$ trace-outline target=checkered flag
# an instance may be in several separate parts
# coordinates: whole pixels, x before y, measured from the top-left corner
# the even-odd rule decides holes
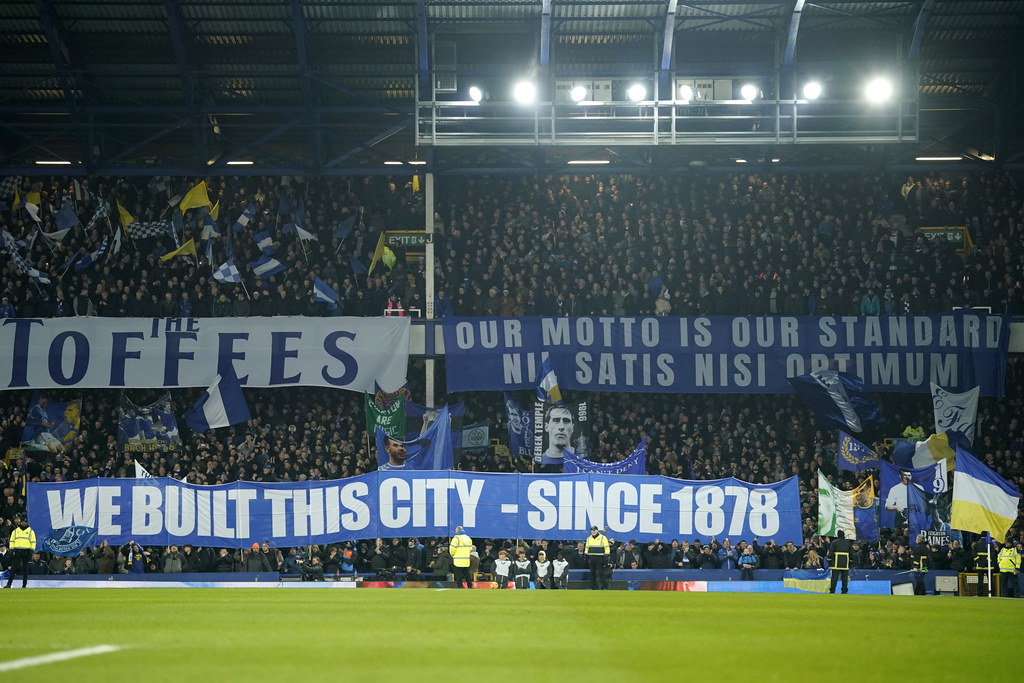
[[[4,249],[8,254],[21,272],[27,275],[35,282],[50,285],[51,283],[49,276],[28,264],[18,251],[15,241],[10,233],[5,230],[2,233]]]
[[[171,225],[170,221],[160,221],[140,222],[132,223],[127,226],[127,233],[130,238],[134,240],[165,236],[171,231]]]
[[[225,263],[215,270],[212,275],[215,280],[222,283],[240,283],[242,279],[240,274],[232,259],[228,259]]]
[[[106,201],[100,201],[96,211],[90,220],[86,227],[86,231],[91,231],[99,220],[109,215],[109,206]]]
[[[0,183],[0,198],[4,198],[12,196],[14,194],[15,188],[19,186],[23,176],[14,175],[16,176],[9,176]]]

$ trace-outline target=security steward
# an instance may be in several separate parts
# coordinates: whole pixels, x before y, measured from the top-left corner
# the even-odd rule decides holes
[[[465,533],[463,527],[458,526],[450,542],[449,551],[452,558],[452,572],[457,588],[463,588],[463,582],[466,582],[468,588],[472,588],[472,581],[469,572],[469,568],[471,563],[472,541]]]
[[[831,571],[831,580],[830,593],[834,595],[840,576],[842,580],[842,594],[847,594],[848,590],[850,563],[850,555],[852,551],[852,543],[845,538],[845,532],[837,529],[837,536],[830,544],[827,557]]]
[[[590,590],[600,590],[608,588],[608,581],[605,572],[610,559],[610,549],[608,540],[595,524],[591,529],[591,535],[586,539],[585,552],[589,562],[590,574]]]
[[[21,587],[26,588],[29,564],[32,554],[36,547],[36,537],[34,532],[29,526],[24,516],[19,514],[15,516],[16,528],[12,531],[8,545],[13,554],[9,572],[8,582],[5,587],[10,589],[18,567],[21,569],[23,582]]]
[[[1019,576],[1021,565],[1021,556],[1011,540],[1006,540],[998,555],[998,564],[1002,585],[1006,589],[1000,594],[1006,597],[1020,597]]]
[[[926,595],[925,575],[929,570],[931,559],[931,550],[929,545],[925,536],[921,535],[916,540],[916,544],[912,553],[914,588],[915,595]]]
[[[988,575],[990,570],[993,566],[991,548],[989,543],[987,534],[983,534],[973,545],[975,570],[977,577],[977,595],[983,597],[988,597],[992,590],[992,586],[988,585]]]

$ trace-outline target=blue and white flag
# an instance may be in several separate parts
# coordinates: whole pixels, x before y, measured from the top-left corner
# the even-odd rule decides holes
[[[135,478],[140,479],[152,479],[154,478],[148,470],[136,459],[134,463],[135,469]]]
[[[71,255],[57,270],[58,272],[63,270],[66,271],[75,261],[79,257],[80,252],[74,251]]]
[[[958,438],[950,441],[966,441],[967,446],[973,444],[980,387],[976,387],[964,393],[954,394],[942,388],[935,383],[931,383],[931,388],[935,428],[936,434],[947,433],[956,434]]]
[[[917,536],[923,533],[929,536],[929,542],[949,537],[950,530],[952,497],[949,487],[946,462],[944,460],[922,468],[901,468],[885,461],[880,462],[881,471],[879,493],[881,504],[879,515],[881,527],[891,528],[908,527],[911,545],[915,545]]]
[[[264,256],[269,256],[275,253],[275,249],[269,231],[265,230],[253,235],[253,239],[257,246],[261,249]]]
[[[529,459],[533,457],[533,409],[523,409],[507,394],[503,394],[508,426],[509,449],[512,456],[524,459]]]
[[[313,299],[317,302],[321,302],[329,304],[333,304],[337,302],[339,296],[337,292],[318,277],[315,277],[313,283]]]
[[[239,232],[245,229],[245,228],[255,215],[256,211],[254,204],[249,203],[232,227],[233,232]]]
[[[483,420],[483,421],[467,426],[462,430],[462,447],[465,452],[472,453],[477,453],[484,452],[490,447],[489,426],[489,420]]]
[[[220,374],[211,386],[202,395],[186,414],[186,422],[193,431],[199,433],[248,421],[251,416],[238,379],[229,364],[227,373]]]
[[[549,403],[562,403],[562,398],[557,378],[550,362],[550,358],[545,357],[542,363],[537,388],[536,390],[538,398]]]
[[[219,228],[214,218],[208,213],[204,216],[203,223],[203,228],[200,239],[205,240],[209,240],[213,237],[219,237],[220,235]]]
[[[647,439],[645,435],[640,443],[628,457],[620,461],[612,463],[599,463],[578,457],[569,450],[566,450],[563,465],[563,472],[567,474],[586,473],[646,475],[646,447]]]
[[[884,422],[877,402],[873,396],[865,390],[860,378],[833,370],[826,370],[790,378],[788,382],[795,392],[809,404],[827,429],[847,429],[859,433],[867,426]]]
[[[858,471],[871,468],[878,468],[879,458],[871,449],[842,430],[839,430],[837,461],[838,470],[853,471]]]
[[[376,432],[378,471],[398,470],[445,470],[454,468],[454,456],[450,428],[450,417],[448,407],[444,406],[439,412],[437,418],[423,434],[414,440],[402,441],[389,437],[377,426]]]
[[[249,264],[254,274],[264,280],[272,276],[285,270],[286,268],[283,264],[275,259],[268,256],[264,256],[258,260]]]
[[[352,216],[341,221],[336,229],[332,232],[332,238],[343,240],[347,238],[352,233],[356,219],[355,215]]]
[[[65,202],[57,213],[55,218],[57,226],[59,230],[65,230],[77,225],[80,221],[70,202]]]
[[[67,228],[48,233],[41,231],[42,237],[46,240],[48,244],[55,244],[59,242],[70,232],[71,228]]]
[[[214,271],[212,275],[215,280],[222,283],[240,283],[242,279],[240,274],[232,259],[229,259]]]
[[[107,246],[107,237],[104,237],[101,243],[92,251],[83,256],[74,266],[77,273],[90,266],[105,253]]]
[[[9,232],[2,230],[2,237],[4,245],[4,249],[20,271],[34,281],[41,284],[50,285],[51,283],[49,276],[45,273],[29,265],[19,252],[15,242]],[[37,233],[34,230],[33,236]]]
[[[41,542],[42,549],[55,555],[66,557],[75,557],[83,548],[88,547],[97,532],[97,528],[84,526],[71,526],[52,530],[48,536]]]
[[[154,402],[145,406],[136,405],[122,393],[118,408],[118,446],[122,453],[154,452],[166,452],[179,450],[181,442],[170,393],[166,392]]]

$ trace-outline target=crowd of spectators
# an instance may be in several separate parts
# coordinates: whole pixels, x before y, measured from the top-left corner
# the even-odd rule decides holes
[[[1020,283],[1024,257],[1020,179],[1011,173],[901,180],[886,176],[738,175],[718,178],[580,177],[443,179],[439,189],[438,315],[830,313],[917,313],[984,304],[999,312],[1024,313]],[[81,224],[56,245],[37,238],[27,252],[29,264],[53,275],[54,287],[35,286],[9,261],[0,275],[5,317],[92,315],[179,316],[306,314],[380,315],[391,297],[423,310],[424,265],[400,251],[394,270],[356,274],[370,262],[382,229],[417,229],[424,223],[420,196],[390,179],[322,179],[238,178],[207,178],[223,236],[251,200],[258,216],[234,236],[234,260],[243,272],[243,285],[218,284],[208,274],[225,260],[225,238],[214,236],[212,264],[203,257],[202,211],[188,210],[177,242],[199,241],[198,261],[157,259],[176,244],[169,235],[132,242],[87,268],[61,267],[74,251],[83,257],[111,231],[103,220],[87,231]],[[792,396],[718,395],[708,396],[593,393],[572,398],[589,401],[593,416],[590,459],[605,462],[621,459],[648,435],[648,473],[687,479],[734,477],[758,483],[799,476],[805,540],[800,559],[824,555],[816,537],[816,474],[821,468],[843,489],[860,483],[853,475],[834,471],[835,434],[823,430],[807,406]],[[154,476],[175,476],[199,484],[344,478],[373,471],[377,464],[365,431],[363,397],[338,390],[281,388],[245,390],[253,418],[245,425],[193,435],[179,418],[180,451],[136,455]],[[60,460],[28,463],[28,477],[36,482],[134,476],[132,456],[117,452],[116,420],[119,391],[52,392],[55,400],[83,399],[81,433]],[[87,225],[99,200],[118,201],[141,222],[165,221],[176,208],[167,208],[167,198],[192,184],[89,178],[76,189],[66,178],[22,179],[20,193],[40,192],[42,231],[52,232],[64,194],[80,197],[75,210]],[[1005,399],[982,399],[975,452],[1001,475],[1024,486],[1024,366],[1009,362]],[[259,550],[272,568],[300,574],[316,563],[327,576],[347,551],[353,570],[380,570],[378,548],[371,541],[334,547]],[[897,436],[907,424],[931,425],[931,405],[926,395],[879,395],[889,425],[871,437]],[[441,395],[438,402],[466,400],[466,424],[489,419],[492,436],[504,436],[507,427],[500,394]],[[29,405],[30,392],[0,392],[2,451],[18,444]],[[19,468],[0,470],[0,538],[8,537],[12,515],[25,509]],[[903,566],[907,541],[905,529],[860,550],[860,566]],[[250,567],[255,552],[181,548],[183,567]],[[243,266],[262,255],[251,235],[269,229],[286,271],[262,283]],[[946,240],[926,240],[912,230],[927,225],[967,225],[976,246],[964,260]],[[667,539],[660,548],[631,548],[640,567],[685,561],[697,548],[679,549],[687,539]],[[529,471],[531,464],[492,451],[462,458],[461,469],[498,472]],[[282,194],[306,209],[305,229],[320,238],[304,244],[282,228],[294,217],[275,213]],[[414,539],[421,574],[434,576],[445,549],[443,539]],[[343,300],[337,310],[313,303],[309,287],[315,276],[336,287]],[[0,213],[0,221],[16,240],[30,235],[34,224],[22,210]],[[122,550],[101,548],[81,562],[117,570]],[[169,548],[149,548],[146,564],[159,571],[179,565]],[[422,363],[411,363],[409,384],[415,398],[422,396]],[[173,390],[179,414],[196,399],[200,390]],[[573,565],[575,538],[546,552],[552,562],[559,551]],[[331,234],[345,218],[356,218],[352,235],[341,241]],[[129,398],[142,406],[154,399],[157,392],[132,391]],[[398,550],[387,550],[386,570],[401,569]],[[492,539],[491,551],[516,547],[516,540]],[[50,572],[67,571],[66,563],[40,559]],[[409,539],[381,542],[409,554]],[[754,554],[762,567],[772,564],[761,545]],[[477,538],[482,565],[489,550]]]

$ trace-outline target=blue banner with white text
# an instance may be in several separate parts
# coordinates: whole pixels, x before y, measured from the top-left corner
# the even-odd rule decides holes
[[[257,541],[283,547],[385,537],[449,536],[459,524],[474,538],[583,539],[594,524],[613,538],[643,541],[723,538],[802,544],[801,511],[797,478],[769,485],[753,485],[736,480],[686,481],[657,476],[469,473],[450,471],[389,471],[338,480],[285,483],[238,482],[219,486],[192,485],[171,479],[95,479],[76,482],[28,484],[29,523],[40,538],[56,530],[78,525],[98,528],[94,543],[157,545],[184,544],[245,549]]]
[[[957,391],[979,386],[983,396],[1003,396],[1010,317],[958,310],[947,314],[903,316],[624,317],[445,318],[442,322],[446,354],[458,354],[459,363],[448,363],[447,387],[450,392],[534,389],[545,354],[549,356],[561,390],[666,393],[792,393],[787,379],[827,369],[859,376],[870,392],[930,392],[930,382]]]

